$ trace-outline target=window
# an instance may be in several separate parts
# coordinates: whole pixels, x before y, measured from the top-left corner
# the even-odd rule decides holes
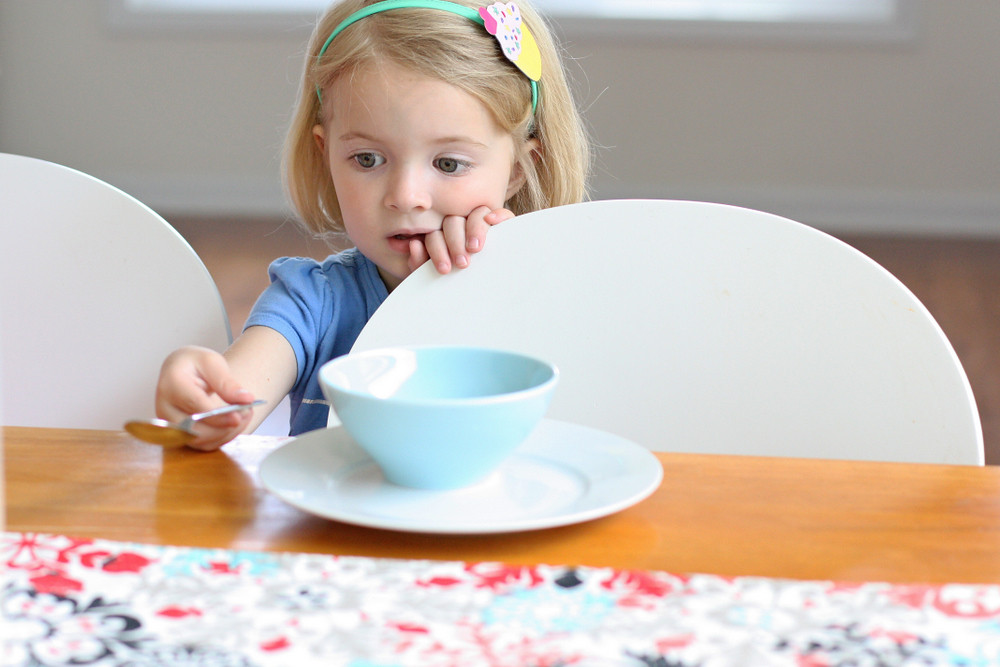
[[[572,16],[598,18],[693,20],[715,20],[749,22],[772,21],[841,21],[862,22],[891,20],[895,10],[896,0],[536,0],[537,5],[554,16]]]
[[[569,34],[664,37],[685,36],[722,36],[872,38],[897,38],[911,34],[917,0],[535,0],[535,5]],[[110,0],[113,22],[122,25],[155,27],[227,28],[303,26],[329,5],[330,0]]]

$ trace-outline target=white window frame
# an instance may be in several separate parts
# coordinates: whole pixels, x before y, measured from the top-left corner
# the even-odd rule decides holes
[[[763,11],[755,16],[745,12],[749,0],[713,0],[677,1],[668,18],[649,18],[642,9],[645,0],[621,0],[623,6],[634,5],[639,9],[629,18],[588,15],[574,15],[566,13],[573,0],[548,0],[554,4],[547,14],[562,32],[575,38],[640,39],[644,42],[667,41],[706,40],[779,42],[892,42],[907,41],[916,36],[921,0],[894,0],[894,6],[885,12],[863,12],[864,0],[801,0],[802,10],[782,10],[773,2],[765,0],[756,4],[773,6],[769,17]],[[862,10],[861,15],[854,17],[837,13],[837,5],[853,4]]]
[[[875,0],[800,0],[799,9],[784,7],[788,0],[595,0],[621,15],[600,15],[601,9],[580,13],[581,0],[535,0],[536,4],[552,21],[560,33],[573,39],[639,39],[643,41],[714,40],[798,42],[849,41],[889,42],[909,40],[916,35],[921,0],[888,0],[893,6],[888,12],[870,11]],[[110,24],[123,29],[218,31],[285,31],[292,29],[307,29],[332,0],[108,0]],[[653,8],[659,2],[664,4],[666,15],[660,19]],[[844,6],[858,9],[856,17],[842,14]],[[746,11],[752,3],[759,8],[755,13]]]

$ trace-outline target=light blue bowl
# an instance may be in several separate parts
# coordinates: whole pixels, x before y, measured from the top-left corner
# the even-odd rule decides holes
[[[557,369],[549,363],[513,352],[475,347],[440,346],[436,347],[398,347],[348,354],[326,363],[319,372],[322,389],[348,433],[376,461],[388,481],[403,486],[430,489],[452,489],[477,483],[498,467],[531,432],[546,412],[559,377]]]

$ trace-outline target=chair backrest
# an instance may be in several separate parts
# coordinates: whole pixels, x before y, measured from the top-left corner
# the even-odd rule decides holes
[[[397,344],[467,344],[502,347],[539,355],[558,364],[562,374],[548,416],[618,433],[655,450],[826,458],[983,464],[981,424],[969,383],[953,348],[926,308],[891,274],[855,249],[819,231],[775,215],[725,205],[676,201],[599,201],[535,212],[493,228],[484,251],[468,269],[441,276],[425,265],[396,288],[358,337],[355,351]]]
[[[11,425],[119,429],[127,419],[152,416],[155,385],[161,363],[170,351],[188,342],[222,350],[232,338],[221,297],[206,267],[185,240],[156,213],[132,197],[98,179],[61,165],[22,156],[0,153],[0,423]]]

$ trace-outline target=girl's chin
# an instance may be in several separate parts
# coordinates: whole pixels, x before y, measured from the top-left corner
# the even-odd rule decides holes
[[[403,281],[411,272],[404,261],[402,268],[398,267],[392,267],[391,271],[379,267],[379,274],[383,282],[390,292]]]

